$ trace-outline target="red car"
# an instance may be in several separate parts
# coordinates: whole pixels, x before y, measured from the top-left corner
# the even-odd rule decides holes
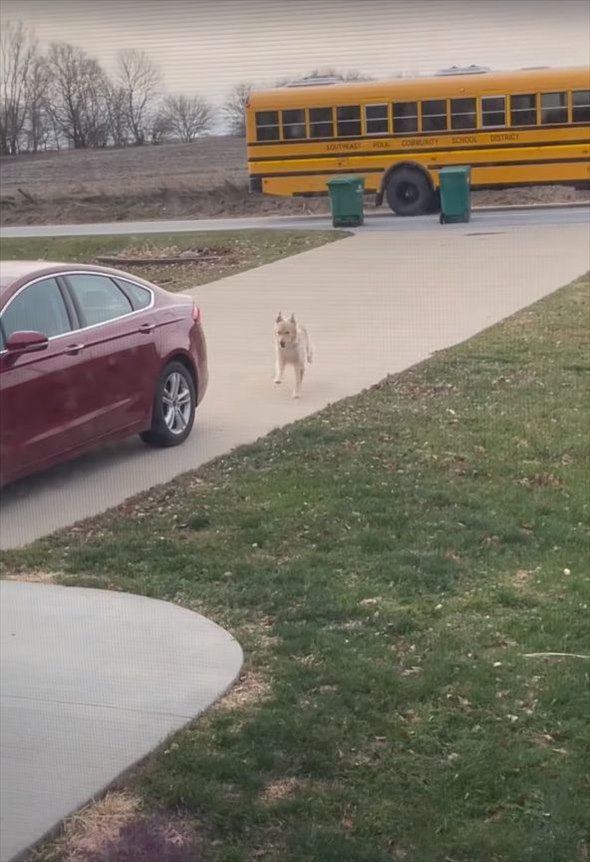
[[[191,432],[196,408],[206,392],[208,379],[206,345],[199,309],[190,297],[170,293],[146,281],[114,269],[88,265],[19,261],[0,261],[0,486],[69,458],[104,442],[138,433],[150,445],[167,447],[182,443]]]

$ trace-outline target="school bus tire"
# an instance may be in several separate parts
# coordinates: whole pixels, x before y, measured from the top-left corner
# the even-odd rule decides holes
[[[400,216],[413,216],[425,214],[430,211],[433,204],[433,190],[431,182],[427,174],[418,168],[412,167],[400,167],[389,174],[385,190],[387,202],[392,211]]]

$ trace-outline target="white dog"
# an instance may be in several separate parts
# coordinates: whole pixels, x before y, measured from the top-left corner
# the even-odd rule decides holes
[[[293,398],[301,398],[301,385],[305,369],[305,362],[311,363],[313,356],[312,346],[306,330],[303,326],[298,325],[293,314],[288,319],[284,319],[280,311],[275,321],[274,336],[276,356],[276,371],[274,383],[278,384],[282,383],[285,365],[294,365],[295,382]]]

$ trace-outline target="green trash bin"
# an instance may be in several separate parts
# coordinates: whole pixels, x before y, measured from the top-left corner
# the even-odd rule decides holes
[[[442,168],[439,173],[440,208],[440,224],[447,223],[470,222],[471,206],[470,175],[470,166],[451,166]]]
[[[334,227],[348,227],[362,225],[364,221],[363,199],[364,181],[363,176],[351,175],[335,176],[327,182],[330,198],[332,217],[332,223]]]

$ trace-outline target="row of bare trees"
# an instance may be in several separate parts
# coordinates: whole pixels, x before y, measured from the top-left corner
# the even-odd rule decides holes
[[[0,154],[7,155],[64,147],[83,148],[159,143],[168,138],[188,142],[211,130],[216,116],[213,107],[200,95],[164,95],[159,69],[143,51],[124,50],[119,53],[114,74],[108,76],[98,62],[79,47],[65,42],[52,43],[46,52],[42,52],[33,34],[20,22],[7,22],[0,33]]]
[[[201,95],[165,94],[160,70],[144,52],[132,49],[119,52],[113,74],[107,75],[98,62],[79,47],[65,42],[52,43],[44,53],[33,34],[21,21],[5,23],[0,34],[0,154],[7,155],[68,147],[79,149],[99,147],[158,144],[171,139],[189,144],[201,135],[210,133],[220,120],[232,135],[245,135],[244,110],[252,87],[245,83],[236,85],[219,112]],[[310,77],[331,75],[347,81],[364,77],[355,71],[343,74],[330,70],[314,70]]]

